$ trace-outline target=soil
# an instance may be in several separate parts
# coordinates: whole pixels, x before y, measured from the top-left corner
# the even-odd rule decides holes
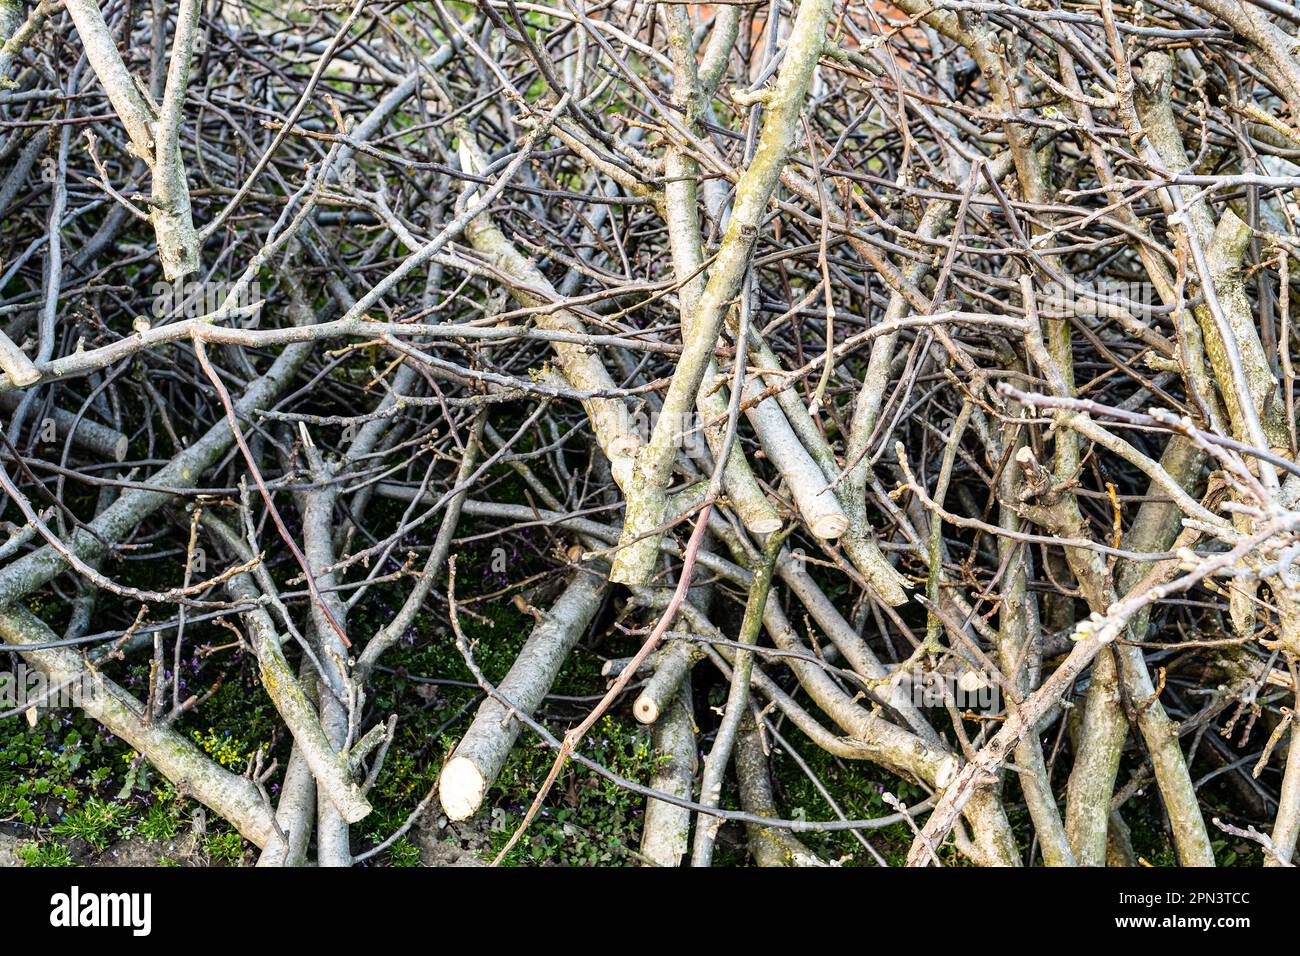
[[[0,832],[0,867],[19,866],[23,863],[18,851],[22,841],[16,837]]]
[[[462,823],[451,823],[442,814],[438,814],[417,826],[416,838],[421,850],[421,864],[430,867],[463,866],[486,866],[490,853],[488,847],[489,835],[480,815]]]

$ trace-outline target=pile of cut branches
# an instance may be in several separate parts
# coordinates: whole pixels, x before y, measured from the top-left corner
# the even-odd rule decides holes
[[[908,863],[1095,865],[1136,862],[1124,814],[1150,793],[1179,863],[1211,865],[1227,833],[1268,865],[1291,865],[1300,829],[1300,734],[1293,732],[1300,642],[1300,481],[1292,351],[1300,308],[1300,12],[1282,0],[893,0],[749,0],[696,6],[633,0],[310,4],[133,0],[0,0],[0,484],[8,527],[0,551],[0,656],[40,671],[51,699],[20,701],[5,717],[35,714],[60,692],[260,849],[262,863],[344,865],[375,855],[355,834],[404,719],[375,705],[372,679],[403,640],[455,642],[483,700],[412,815],[469,819],[486,803],[513,747],[544,743],[555,760],[511,846],[573,760],[645,796],[641,856],[659,865],[710,864],[721,827],[740,823],[758,864],[824,864],[802,833],[848,830],[877,862],[871,831],[904,822],[913,837]],[[179,677],[209,626],[235,635],[220,652],[251,663],[292,747],[284,761],[226,770],[177,729],[212,693]],[[831,787],[818,820],[782,804],[769,759],[789,733],[843,761],[867,761],[930,795],[879,819],[850,819]],[[658,760],[651,785],[622,779],[584,754],[585,733],[610,712],[650,725]],[[532,631],[503,679],[488,679],[464,623],[485,593],[528,610]],[[616,648],[581,720],[562,726],[542,710],[565,661],[582,642]],[[472,537],[529,556],[496,588],[457,574],[456,557]],[[146,662],[148,682],[129,691],[123,674]]]

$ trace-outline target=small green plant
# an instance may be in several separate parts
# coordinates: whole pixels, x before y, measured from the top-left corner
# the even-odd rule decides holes
[[[149,806],[143,817],[135,826],[135,832],[149,840],[161,842],[173,839],[180,828],[180,820],[176,812],[174,804],[155,802]]]
[[[84,805],[71,813],[62,821],[51,828],[51,832],[57,835],[81,839],[95,850],[102,851],[113,841],[130,813],[126,805],[102,800],[92,796]]]
[[[10,819],[29,826],[48,825],[81,801],[82,794],[78,787],[77,772],[85,769],[83,763],[102,748],[100,738],[92,733],[88,742],[76,728],[69,730],[53,717],[42,717],[33,728],[16,721],[0,732],[0,819]]]
[[[404,836],[395,841],[388,851],[388,865],[395,867],[418,867],[421,862],[420,848],[412,843]]]
[[[252,754],[258,748],[250,748],[243,739],[233,735],[228,731],[220,733],[213,727],[208,727],[206,732],[192,731],[192,737],[201,748],[220,765],[229,769],[243,770]]]
[[[213,863],[235,866],[244,864],[244,841],[236,831],[230,831],[209,834],[204,843],[205,851]]]
[[[571,764],[560,778],[542,810],[525,836],[504,861],[509,865],[612,866],[635,863],[640,834],[643,799],[598,774]],[[608,715],[597,724],[583,744],[584,753],[621,776],[645,784],[664,758],[656,753],[644,728]],[[516,749],[497,783],[504,800],[493,812],[492,852],[503,846],[520,822],[555,757],[549,748],[529,747]]]
[[[36,842],[23,845],[20,851],[25,867],[71,867],[77,865],[67,848],[63,844],[56,842]]]

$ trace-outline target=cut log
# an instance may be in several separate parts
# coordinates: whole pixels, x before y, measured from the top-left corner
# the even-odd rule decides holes
[[[672,701],[699,656],[698,649],[692,642],[684,640],[673,640],[658,656],[658,661],[654,673],[634,702],[633,713],[637,720],[644,724],[654,724]]]
[[[498,684],[499,693],[513,704],[513,709],[492,696],[479,707],[476,717],[440,775],[439,799],[450,820],[464,820],[475,813],[500,772],[522,726],[512,712],[517,710],[531,715],[546,696],[569,653],[587,629],[603,598],[608,583],[600,576],[581,569],[542,621],[533,631],[506,677]]]
[[[607,659],[601,667],[601,675],[615,681],[634,660],[633,656]],[[638,668],[636,674],[640,676],[652,674],[658,665],[661,652],[657,651],[646,657]]]
[[[0,331],[0,368],[9,378],[14,388],[23,388],[39,380],[41,376],[30,358],[4,333]]]
[[[650,785],[653,789],[687,799],[691,798],[697,761],[695,730],[690,701],[690,685],[687,679],[654,726],[652,736],[656,755],[665,758],[652,777]],[[660,866],[678,867],[687,850],[690,827],[690,809],[650,797],[647,801],[640,851],[650,861]]]
[[[849,527],[849,520],[823,473],[796,435],[777,402],[769,397],[748,408],[746,414],[767,456],[785,480],[794,499],[809,528],[819,539],[832,540],[839,538]],[[746,380],[743,391],[746,402],[757,398],[764,389],[753,378]]]
[[[73,445],[89,451],[106,460],[121,461],[125,459],[129,442],[127,436],[114,429],[84,417],[79,418],[72,412],[56,407],[50,411],[49,415],[53,422],[56,435],[62,440],[71,433]],[[8,411],[14,411],[22,401],[22,394],[15,391],[0,393],[0,407]]]

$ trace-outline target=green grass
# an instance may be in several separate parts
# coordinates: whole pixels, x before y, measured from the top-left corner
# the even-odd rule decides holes
[[[76,866],[75,862],[67,848],[62,843],[51,841],[42,841],[25,844],[21,849],[21,853],[25,866],[32,867],[67,867]]]
[[[60,822],[51,827],[50,832],[61,837],[81,840],[94,849],[100,851],[106,849],[117,837],[129,818],[130,809],[125,803],[108,802],[92,796],[80,807],[68,815]]]

